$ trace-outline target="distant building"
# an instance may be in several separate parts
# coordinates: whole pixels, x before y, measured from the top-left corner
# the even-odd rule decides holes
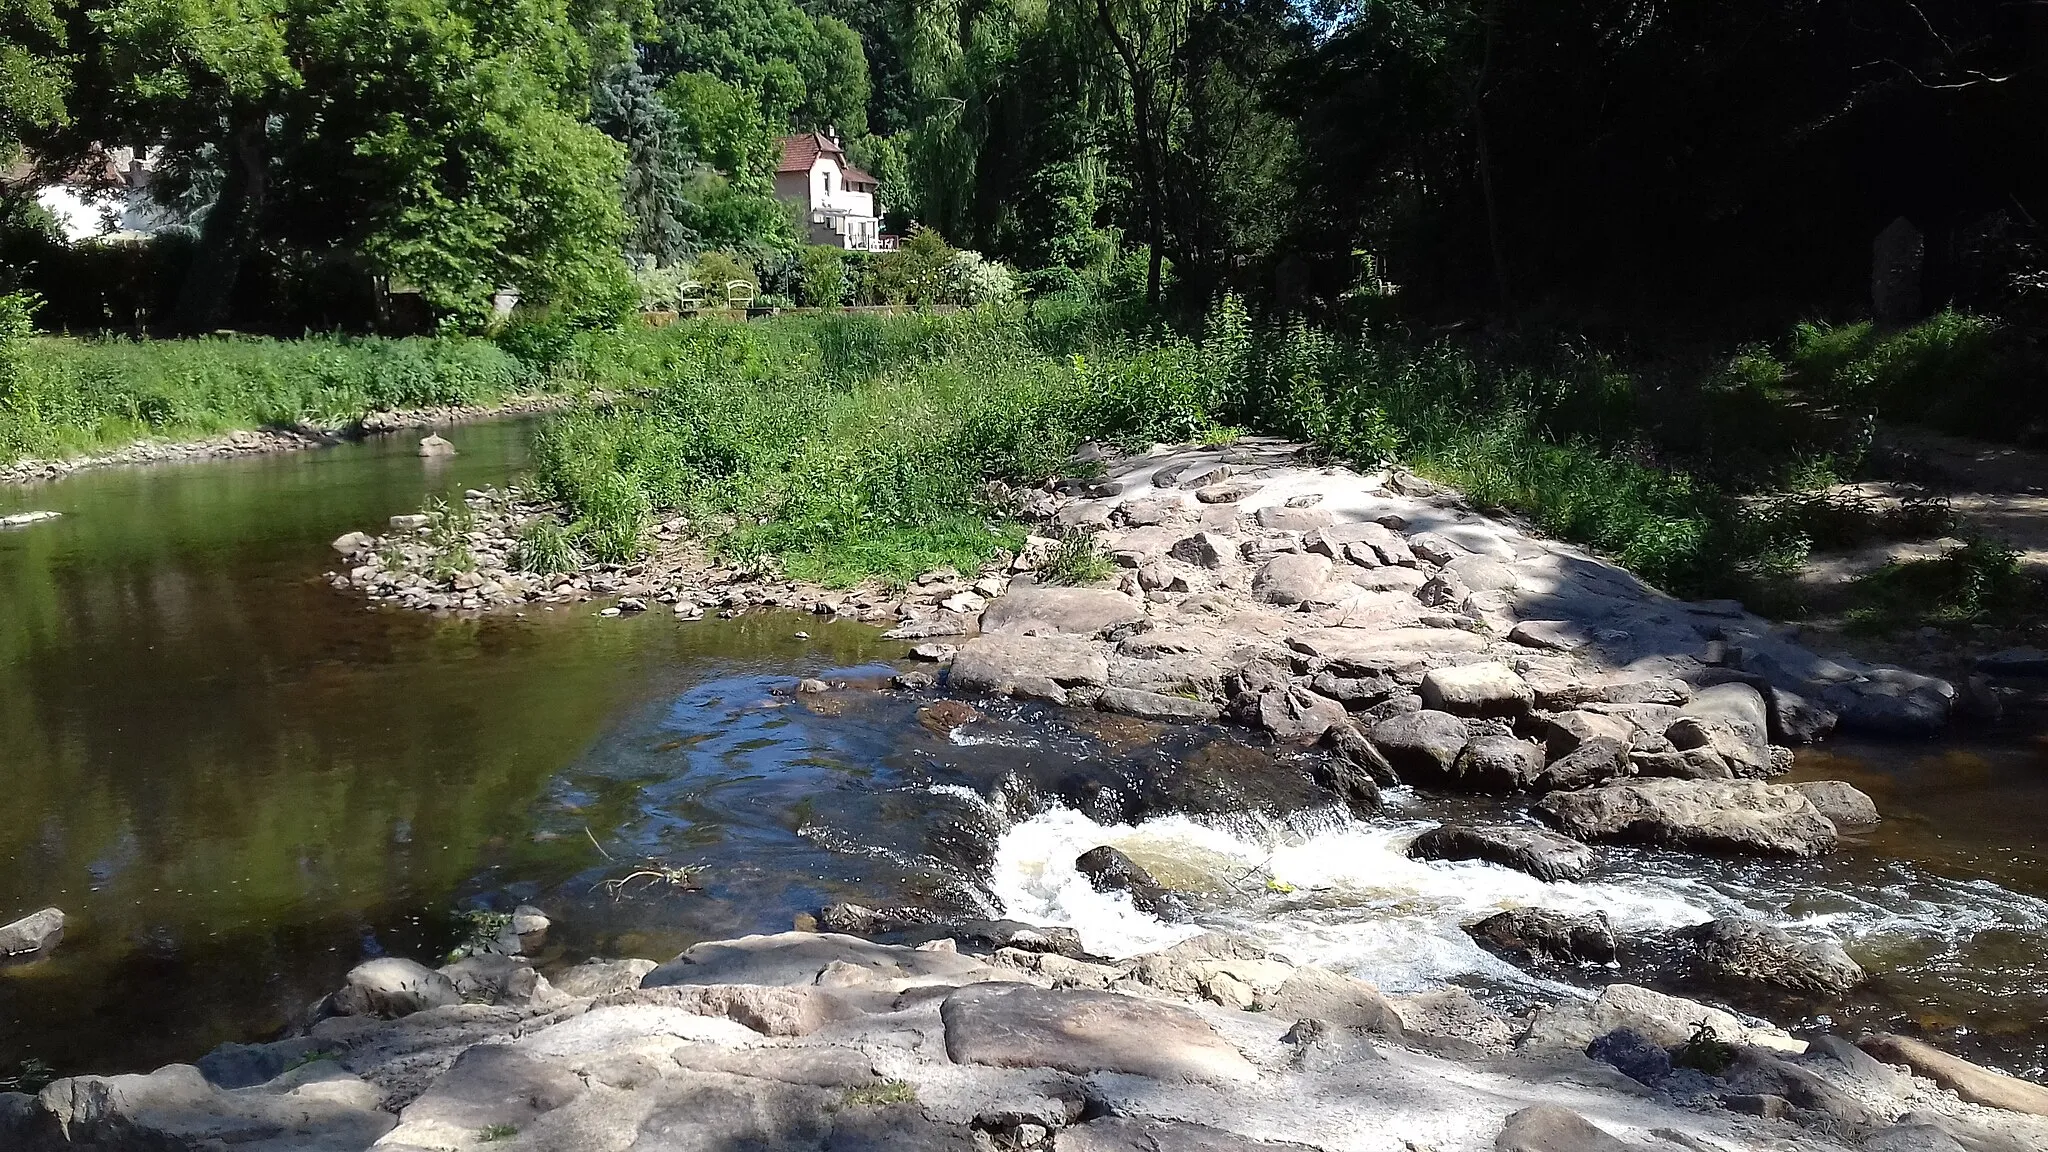
[[[876,179],[848,162],[835,131],[827,130],[782,138],[774,189],[778,198],[802,205],[811,243],[855,250],[881,250],[895,247],[893,238],[883,236],[875,202]]]
[[[85,167],[58,182],[37,188],[35,201],[52,215],[67,242],[141,240],[182,222],[177,214],[157,202],[149,193],[160,151],[119,147],[95,146]],[[17,179],[29,174],[25,165],[23,171],[9,176]]]

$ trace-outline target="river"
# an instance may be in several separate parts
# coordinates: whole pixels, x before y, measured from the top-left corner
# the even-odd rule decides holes
[[[1874,795],[1888,821],[1819,863],[1737,862],[1616,849],[1587,883],[1546,885],[1490,865],[1412,863],[1400,849],[1432,822],[1493,804],[1394,791],[1383,816],[1359,823],[1323,806],[1290,762],[1224,733],[992,702],[964,728],[919,723],[926,695],[866,691],[905,650],[867,628],[780,613],[680,624],[664,612],[601,620],[592,605],[465,620],[370,607],[323,582],[333,537],[522,471],[532,425],[511,421],[460,428],[454,460],[421,461],[410,435],[250,459],[86,472],[38,487],[0,488],[0,512],[53,509],[64,518],[0,536],[0,921],[54,903],[72,917],[63,944],[45,960],[0,969],[0,1080],[31,1059],[63,1072],[145,1069],[286,1029],[362,958],[389,953],[434,960],[463,937],[462,910],[536,902],[556,918],[544,965],[600,954],[666,957],[694,940],[788,927],[793,916],[834,900],[934,906],[1078,926],[1091,949],[1125,955],[1190,934],[1092,891],[1071,866],[1079,851],[1110,841],[1198,896],[1202,924],[1256,932],[1294,957],[1344,967],[1397,992],[1455,979],[1509,1008],[1621,973],[1523,973],[1471,945],[1457,924],[1514,904],[1603,910],[1625,929],[1654,930],[1736,911],[1839,936],[1877,978],[1826,1020],[1785,1005],[1779,1021],[1914,1030],[2038,1079],[2048,1071],[2048,850],[2038,832],[2048,773],[2035,719],[1937,746],[1839,746],[1800,754],[1799,774],[1848,778]],[[604,887],[648,863],[701,868],[690,888],[645,875],[620,894]],[[854,690],[793,697],[795,677],[852,679]]]

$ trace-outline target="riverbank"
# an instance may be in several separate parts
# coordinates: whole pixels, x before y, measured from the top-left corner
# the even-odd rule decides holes
[[[487,404],[443,405],[407,409],[370,411],[348,421],[325,425],[307,424],[289,428],[252,428],[192,439],[141,439],[116,449],[50,460],[27,459],[0,466],[0,484],[25,484],[49,481],[78,472],[100,468],[225,459],[329,447],[349,438],[418,429],[444,428],[484,420],[555,412],[576,401],[570,396],[555,394],[526,394]]]
[[[362,964],[295,1034],[269,1044],[225,1046],[197,1062],[142,1075],[61,1079],[34,1096],[0,1093],[0,1138],[23,1152],[90,1147],[105,1152],[210,1145],[267,1150],[660,1148],[1184,1150],[1251,1152],[1431,1149],[1435,1152],[1603,1152],[1653,1148],[1746,1152],[1787,1147],[2027,1152],[2048,1140],[2047,1093],[1885,1037],[1801,1039],[1625,985],[1510,1021],[1456,990],[1392,999],[1363,983],[1224,935],[1201,935],[1160,953],[1117,964],[1067,952],[1046,935],[1011,924],[1007,945],[972,953],[942,925],[914,949],[828,933],[797,932],[697,944],[672,960],[597,960],[546,977],[518,957],[482,954],[435,969],[393,957]],[[1721,1026],[1704,1049],[1699,1019]],[[1963,1097],[2034,1108],[2033,1115]]]

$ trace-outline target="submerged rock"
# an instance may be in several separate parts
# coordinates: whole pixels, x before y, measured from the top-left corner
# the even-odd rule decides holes
[[[418,443],[417,454],[423,458],[440,458],[451,457],[457,454],[455,446],[448,440],[435,433],[430,433]]]
[[[43,909],[0,927],[0,957],[15,956],[38,952],[52,947],[61,940],[66,920],[65,914],[59,908],[52,907]]]
[[[56,512],[39,510],[0,516],[0,530],[17,529],[59,518],[63,514]]]

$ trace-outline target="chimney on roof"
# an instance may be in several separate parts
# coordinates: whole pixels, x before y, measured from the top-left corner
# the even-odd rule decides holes
[[[824,135],[835,145],[839,145],[839,136],[835,126],[828,125],[825,130]]]

